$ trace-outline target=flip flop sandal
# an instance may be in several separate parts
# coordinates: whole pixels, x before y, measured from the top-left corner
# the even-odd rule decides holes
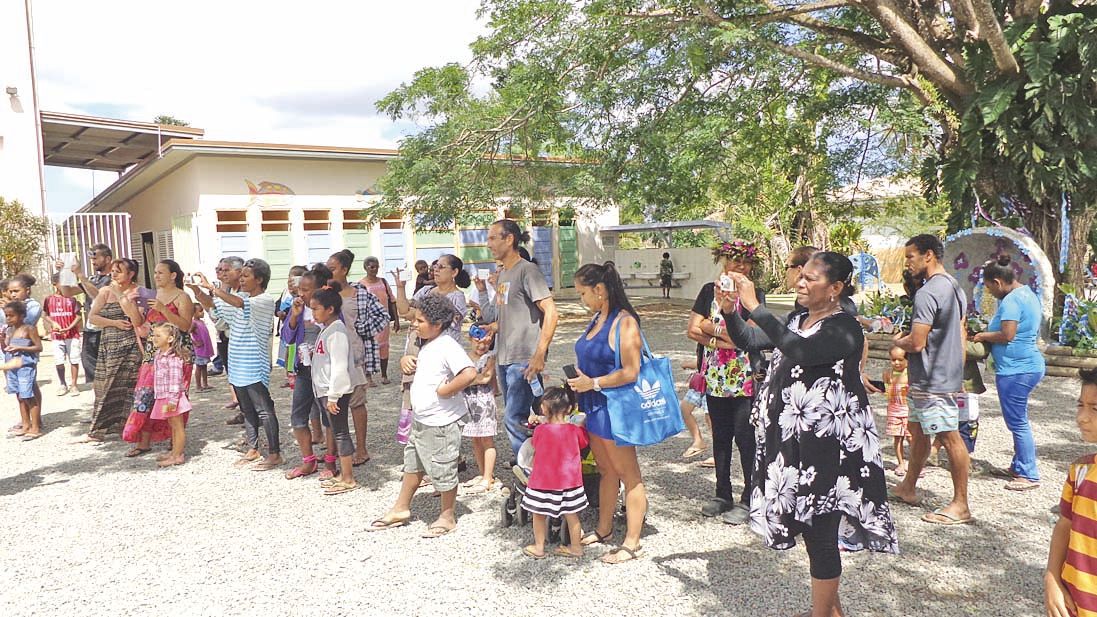
[[[1027,491],[1039,488],[1040,483],[1020,479],[1016,479],[1004,485],[1004,489],[1012,491],[1019,492]],[[26,440],[25,436],[23,440]]]
[[[260,457],[248,458],[250,457],[240,457],[233,463],[233,467],[238,468],[242,468],[247,466],[257,461],[261,460]]]
[[[625,563],[629,561],[635,560],[642,556],[642,547],[638,546],[635,550],[623,546],[619,546],[610,550],[608,554],[601,559],[602,562],[607,564],[614,565]],[[617,559],[616,556],[623,552],[630,556],[626,559]],[[606,558],[611,556],[615,558],[611,561]]]
[[[358,467],[362,465],[363,465],[371,460],[371,456],[367,456],[365,459],[355,462],[352,461],[352,466],[354,467]]]
[[[713,458],[710,458],[705,460],[698,463],[699,466],[703,468],[715,468],[716,464]]]
[[[323,469],[320,473],[319,480],[321,483],[332,480],[334,477],[334,471],[327,469]]]
[[[374,532],[392,529],[408,525],[411,519],[410,518],[388,520],[387,522],[384,518],[375,519],[365,530],[368,532]]]
[[[559,546],[554,549],[553,554],[554,555],[559,557],[563,557],[576,560],[580,559],[583,555],[573,553],[567,548]]]
[[[920,498],[913,502],[907,501],[896,495],[890,486],[887,490],[887,497],[888,501],[901,504],[912,507],[921,508],[925,507]]]
[[[141,448],[135,447],[128,451],[124,456],[128,458],[132,458],[144,455],[152,451],[152,448]]]
[[[594,530],[585,535],[581,540],[581,545],[585,546],[589,546],[597,544],[604,544],[614,536],[612,530],[610,533],[603,536],[596,530]],[[587,541],[592,535],[594,540]]]
[[[35,440],[42,436],[42,433],[35,434],[27,433],[22,436],[21,441],[26,442]]]
[[[285,463],[275,463],[264,461],[259,461],[250,467],[250,470],[258,472],[269,471],[280,467]]]
[[[353,491],[361,487],[358,483],[350,484],[337,480],[324,490],[324,495],[337,495]]]
[[[705,452],[707,448],[701,448],[689,447],[682,455],[682,459],[690,459],[695,457]]]
[[[420,536],[423,538],[432,539],[441,537],[452,532],[456,528],[449,528],[438,526],[428,527],[427,531]]]
[[[932,512],[924,514],[921,518],[921,520],[928,523],[946,526],[953,526],[973,523],[975,519],[969,516],[969,517],[962,519],[948,513],[942,508],[938,508]]]
[[[487,484],[479,483],[468,488],[465,492],[465,494],[482,494],[490,492],[494,487],[494,483],[489,485]]]
[[[522,552],[525,556],[536,560],[540,560],[545,559],[547,555],[544,553],[538,554],[534,552],[528,546],[523,548]]]
[[[479,484],[483,477],[481,476],[477,476],[461,484],[462,487],[466,488],[470,488]]]
[[[168,458],[157,462],[158,468],[165,468],[184,464],[185,460],[173,461],[169,461]]]
[[[387,378],[385,378],[381,380],[381,384],[383,385],[387,385],[391,384],[391,381]]]
[[[288,480],[291,480],[311,475],[317,471],[315,463],[312,470],[307,472],[301,470],[301,466],[295,467],[285,474],[285,478]]]

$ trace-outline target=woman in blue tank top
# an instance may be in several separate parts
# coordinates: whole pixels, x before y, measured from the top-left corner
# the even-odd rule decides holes
[[[590,436],[591,448],[601,476],[599,491],[600,504],[597,528],[582,539],[583,545],[610,542],[614,534],[613,519],[619,486],[624,484],[627,524],[624,540],[601,559],[613,565],[637,558],[641,555],[640,534],[647,508],[647,499],[634,446],[620,446],[615,442],[604,395],[600,390],[635,383],[640,368],[641,340],[638,317],[628,300],[619,276],[611,262],[602,265],[590,264],[582,266],[573,277],[582,302],[596,314],[589,327],[576,343],[579,377],[568,380],[570,387],[578,393],[580,410],[587,414],[586,427]],[[615,352],[619,334],[621,367],[617,369]]]

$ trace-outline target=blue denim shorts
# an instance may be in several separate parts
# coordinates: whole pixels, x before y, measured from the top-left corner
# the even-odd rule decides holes
[[[36,363],[28,366],[23,366],[17,369],[7,371],[7,381],[6,392],[10,394],[15,394],[18,399],[26,400],[34,398],[34,387],[36,379],[37,367]]]

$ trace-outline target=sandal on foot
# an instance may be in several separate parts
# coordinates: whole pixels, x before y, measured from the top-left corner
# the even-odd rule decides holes
[[[233,467],[237,468],[241,468],[260,460],[260,456],[250,457],[246,456],[242,456],[233,463]]]
[[[42,433],[29,433],[29,432],[22,435],[21,440],[22,442],[32,441],[42,436]]]
[[[367,532],[373,532],[387,530],[408,525],[411,519],[410,517],[404,518],[387,519],[383,517],[371,522],[369,526],[366,529]]]
[[[285,462],[276,462],[261,460],[250,467],[251,470],[256,472],[269,471],[282,466]]]
[[[635,549],[630,549],[622,545],[610,550],[601,560],[604,563],[614,565],[638,559],[642,554],[642,548],[640,545]],[[617,556],[624,552],[629,557],[622,559]]]
[[[1034,482],[1030,480],[1019,478],[1017,478],[1004,485],[1004,489],[1012,491],[1019,492],[1031,490],[1039,488],[1040,484],[1039,482]]]
[[[570,548],[563,546],[559,546],[554,549],[553,554],[555,556],[578,560],[582,557],[582,554],[578,554],[571,552]]]
[[[581,540],[580,544],[583,546],[590,546],[596,544],[604,544],[613,537],[613,531],[605,535],[600,534],[597,530],[594,530],[585,535]]]
[[[453,528],[444,527],[439,525],[432,525],[420,536],[423,538],[431,539],[440,537],[448,534],[455,530],[455,527]]]
[[[715,468],[716,465],[713,457],[701,461],[698,465],[703,468]]]
[[[329,469],[325,469],[320,472],[319,480],[321,483],[332,480],[334,477],[334,471]]]
[[[939,508],[931,512],[924,514],[921,518],[924,522],[946,526],[950,526],[968,524],[974,522],[974,518],[969,515],[967,518],[960,518],[947,512],[943,508]]]
[[[482,481],[483,477],[481,474],[461,484],[462,487],[466,488],[470,488],[478,484]]]
[[[144,455],[152,451],[152,448],[146,448],[134,447],[123,455],[128,458],[132,458]]]
[[[539,554],[533,551],[532,546],[527,546],[522,549],[523,555],[536,560],[540,560],[545,559],[547,555],[543,552]]]
[[[300,465],[295,467],[285,474],[286,480],[291,480],[311,475],[317,471],[316,465],[313,463],[311,471],[303,471]]]
[[[324,490],[324,495],[336,495],[346,493],[360,488],[360,485],[356,483],[347,483],[340,480],[335,480]]]
[[[465,492],[467,494],[481,494],[489,492],[494,488],[494,482],[490,483],[486,483],[480,482],[468,488]]]
[[[180,459],[176,460],[170,457],[162,460],[158,461],[157,465],[161,468],[165,468],[184,464],[185,459]]]
[[[356,458],[352,459],[352,467],[358,467],[370,461],[371,457],[367,455],[364,459],[360,459],[360,460]]]
[[[682,454],[682,459],[690,459],[695,457],[705,452],[707,448],[699,448],[691,446]]]
[[[888,501],[899,503],[913,507],[924,507],[921,497],[917,498],[913,501],[907,501],[896,494],[890,486],[887,490],[887,497]]]

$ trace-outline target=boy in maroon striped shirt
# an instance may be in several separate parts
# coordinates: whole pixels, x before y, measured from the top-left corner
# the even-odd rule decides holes
[[[54,293],[44,299],[44,309],[45,323],[50,333],[50,338],[53,344],[55,359],[55,366],[60,384],[59,397],[69,393],[70,387],[66,382],[65,365],[68,364],[71,372],[72,395],[78,395],[78,375],[81,359],[81,321],[79,311],[79,305],[75,299],[62,295],[60,288],[59,275],[53,273],[51,280],[54,287]]]

